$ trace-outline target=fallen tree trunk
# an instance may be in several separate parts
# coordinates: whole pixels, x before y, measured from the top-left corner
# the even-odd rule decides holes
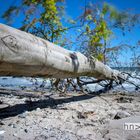
[[[105,65],[94,58],[90,59],[85,56],[79,52],[74,52],[67,50],[41,38],[34,36],[29,33],[24,32],[2,24],[0,24],[0,75],[3,76],[25,76],[42,77],[65,78],[74,77],[85,76],[89,76],[94,77],[98,79],[109,79],[113,80],[118,79],[125,78],[125,76],[119,72],[115,70],[112,69],[106,65]]]

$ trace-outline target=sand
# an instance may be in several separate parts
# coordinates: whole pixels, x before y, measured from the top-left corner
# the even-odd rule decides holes
[[[110,91],[106,93],[95,94],[84,94],[76,92],[65,94],[67,95],[61,95],[55,92],[51,93],[45,93],[38,98],[33,98],[21,97],[9,95],[2,94],[1,90],[0,97],[0,140],[121,140],[140,140],[140,130],[124,130],[124,125],[126,122],[133,123],[140,123],[140,92],[134,93],[135,92],[129,93],[123,91],[117,92]],[[40,95],[40,92],[36,93],[32,92],[35,94]],[[22,90],[22,93],[27,92]],[[20,91],[17,92],[20,94]]]

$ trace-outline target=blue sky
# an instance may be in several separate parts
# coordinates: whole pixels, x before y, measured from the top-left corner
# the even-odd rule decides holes
[[[123,43],[127,43],[131,45],[135,45],[138,40],[140,40],[140,25],[136,27],[130,32],[127,32],[125,36],[124,37],[120,31],[115,31],[116,38],[111,42],[113,44],[111,44],[112,46],[117,45],[122,42]],[[113,5],[119,10],[132,9],[133,12],[136,13],[140,13],[140,0],[100,0],[102,2],[107,2]],[[82,12],[82,8],[84,7],[84,1],[86,0],[65,0],[66,6],[66,14],[74,19],[79,16]],[[20,4],[21,0],[0,0],[0,17],[4,11],[16,1],[16,4]],[[119,58],[124,62],[129,60],[131,56],[132,55],[130,51],[126,52],[124,51],[122,56]],[[16,28],[17,28],[21,26],[22,24],[21,22],[23,17],[22,15],[20,16],[19,16],[17,20],[11,25]],[[72,29],[70,32],[69,30],[70,35],[74,38],[75,37],[74,32]],[[0,23],[6,23],[1,17],[0,19]],[[99,2],[99,0],[94,0],[92,1],[95,2]],[[139,54],[140,53],[140,49],[139,48],[138,52],[139,50]],[[87,1],[88,3],[88,0]]]
[[[109,43],[113,46],[117,45],[121,43],[125,44],[134,45],[136,44],[139,39],[140,41],[140,25],[136,26],[138,27],[132,28],[134,29],[130,32],[126,32],[125,36],[122,35],[122,32],[118,31],[120,30],[115,30],[115,39],[111,40],[111,43]],[[140,0],[103,0],[100,2],[105,2],[109,3],[117,8],[117,9],[122,11],[123,10],[128,9],[132,10],[133,13],[140,13]],[[67,6],[66,10],[68,15],[70,15],[74,18],[75,18],[83,11],[81,10],[84,5],[84,0],[66,0],[66,4]],[[125,51],[121,52],[123,54],[118,57],[121,59],[119,60],[124,62],[124,64],[128,62],[132,56],[132,52],[128,50],[129,51]],[[93,0],[94,3],[99,2],[99,0]],[[139,48],[137,53],[139,53],[140,55],[140,48]]]

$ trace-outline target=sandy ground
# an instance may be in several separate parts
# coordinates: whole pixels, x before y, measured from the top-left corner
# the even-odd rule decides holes
[[[55,93],[44,93],[44,95],[39,98],[33,98],[21,97],[10,95],[4,95],[1,90],[0,95],[0,140],[63,140],[140,140],[140,127],[136,128],[139,130],[124,130],[124,123],[128,122],[140,124],[140,92],[135,93],[119,92],[115,92],[111,91],[107,93],[97,94],[90,94],[90,95],[79,93],[70,93],[64,96],[61,96]],[[40,93],[36,93],[40,95]]]

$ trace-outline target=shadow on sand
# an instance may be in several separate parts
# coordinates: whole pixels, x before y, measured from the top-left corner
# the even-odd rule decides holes
[[[39,108],[41,109],[49,107],[52,108],[56,109],[58,107],[56,106],[64,103],[67,103],[79,101],[90,99],[96,96],[98,96],[102,93],[104,93],[107,91],[99,91],[97,92],[96,92],[88,94],[84,94],[76,96],[59,98],[59,97],[55,99],[56,98],[50,97],[48,96],[47,98],[38,100],[39,101],[29,101],[24,103],[18,104],[16,104],[0,110],[0,119],[4,119],[9,117],[13,117],[23,113],[26,111],[31,111],[36,109]],[[11,99],[12,101],[12,98]]]

